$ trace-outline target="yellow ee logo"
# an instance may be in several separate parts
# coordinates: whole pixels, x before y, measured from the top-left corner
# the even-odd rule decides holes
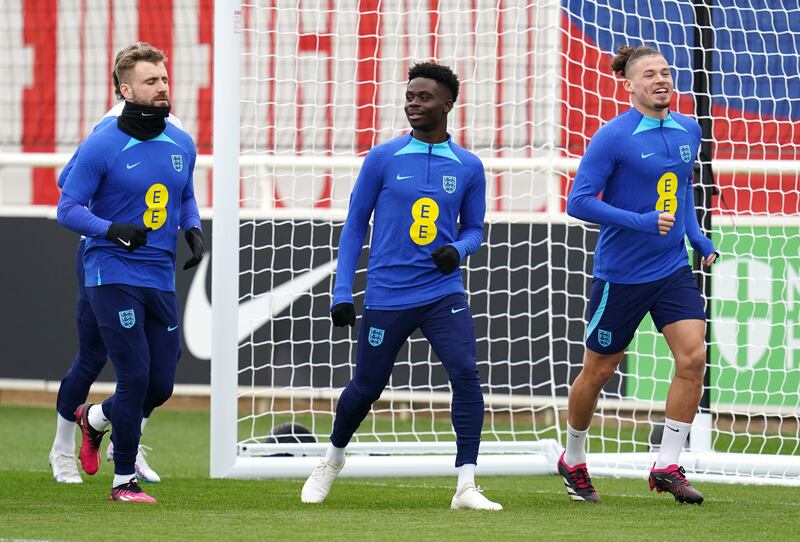
[[[419,245],[426,245],[432,242],[436,238],[438,231],[435,222],[438,218],[439,214],[439,209],[438,205],[433,199],[425,197],[417,200],[412,207],[412,216],[414,219],[409,231],[410,236],[413,242]]]
[[[147,209],[144,213],[143,218],[144,225],[156,230],[163,226],[167,220],[167,213],[166,208],[169,198],[169,193],[167,188],[163,184],[155,183],[148,190],[145,197],[145,201],[147,205]]]
[[[668,213],[675,214],[678,209],[678,202],[676,195],[678,184],[677,176],[672,172],[667,172],[660,177],[657,186],[657,190],[660,197],[656,203],[655,209]]]

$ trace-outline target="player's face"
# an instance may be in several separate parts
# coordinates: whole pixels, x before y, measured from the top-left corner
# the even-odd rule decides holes
[[[656,116],[664,116],[669,107],[674,89],[669,67],[664,57],[657,55],[642,57],[635,61],[623,84],[630,94],[634,106]]]
[[[405,113],[410,124],[413,129],[423,131],[429,131],[446,128],[446,116],[453,107],[453,102],[448,89],[433,79],[418,77],[409,81],[406,92]]]
[[[120,89],[125,99],[139,105],[162,107],[170,105],[168,77],[166,69],[162,61],[156,64],[145,61],[140,61],[135,64],[130,76],[130,83],[121,83]]]

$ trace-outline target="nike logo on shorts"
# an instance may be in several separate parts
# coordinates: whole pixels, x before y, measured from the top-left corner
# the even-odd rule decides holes
[[[453,307],[452,309],[451,307],[451,313],[454,314],[458,313],[464,310],[466,310],[466,307],[457,308]]]
[[[180,326],[178,325],[171,326],[171,325],[167,327],[167,331],[170,332],[171,332],[178,328]]]

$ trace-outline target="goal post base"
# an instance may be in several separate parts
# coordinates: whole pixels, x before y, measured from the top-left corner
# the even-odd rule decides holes
[[[353,443],[349,446],[346,467],[342,472],[342,477],[396,477],[449,476],[457,474],[454,462],[456,449],[454,442],[400,442],[396,443]],[[328,444],[322,443],[262,444],[240,445],[239,455],[223,477],[239,479],[258,478],[303,478],[308,476],[325,452]],[[478,473],[482,476],[525,475],[543,475],[556,473],[556,463],[561,451],[558,442],[552,439],[543,439],[538,441],[522,442],[488,442],[481,445],[482,452],[478,458]]]
[[[346,468],[342,470],[341,477],[416,477],[457,476],[453,456],[353,456],[347,458]],[[319,461],[319,457],[239,457],[224,478],[236,479],[305,478],[310,474]],[[547,456],[535,454],[509,456],[510,455],[481,455],[478,460],[478,476],[528,475],[546,475],[555,473],[555,462],[549,460]]]

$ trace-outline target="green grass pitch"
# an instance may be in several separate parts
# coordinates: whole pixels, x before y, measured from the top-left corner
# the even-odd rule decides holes
[[[451,511],[448,504],[455,488],[453,478],[340,479],[325,504],[316,506],[301,505],[299,495],[303,480],[213,480],[208,478],[208,413],[163,411],[155,413],[142,442],[154,448],[149,457],[164,481],[145,488],[160,501],[153,505],[108,502],[112,466],[104,462],[99,473],[77,487],[55,484],[46,461],[54,431],[55,411],[43,408],[0,406],[0,540],[212,540],[222,542],[300,540],[345,541],[414,540],[458,541],[473,540],[721,540],[800,540],[800,488],[697,484],[707,498],[702,506],[678,505],[671,496],[649,492],[646,481],[597,478],[594,482],[604,501],[598,506],[569,502],[558,476],[477,477],[489,497],[505,505],[502,512]]]

